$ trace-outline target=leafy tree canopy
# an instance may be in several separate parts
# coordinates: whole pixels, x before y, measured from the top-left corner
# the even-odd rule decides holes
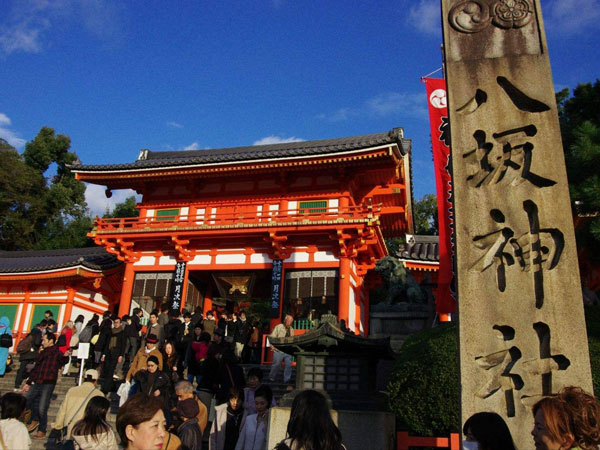
[[[569,89],[565,89],[557,93],[557,101],[571,197],[575,213],[590,216],[577,230],[578,247],[589,249],[589,256],[600,255],[600,186],[600,79],[593,83],[581,83],[573,91],[573,95],[569,96]]]
[[[109,218],[132,217],[139,217],[139,211],[136,207],[137,202],[136,201],[135,196],[130,196],[122,202],[116,204],[112,212],[107,211],[102,218]]]
[[[76,180],[67,165],[77,160],[76,154],[70,151],[70,140],[68,136],[60,134],[56,135],[52,128],[43,127],[35,138],[27,143],[22,156],[4,140],[0,140],[0,248],[4,250],[16,250],[68,248],[91,245],[91,241],[85,235],[92,225],[85,200],[85,185]]]
[[[437,198],[435,194],[427,194],[413,204],[413,215],[415,231],[416,234],[425,235],[437,235],[439,227],[438,223]]]

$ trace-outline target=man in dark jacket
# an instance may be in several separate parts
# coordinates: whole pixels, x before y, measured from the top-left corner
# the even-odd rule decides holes
[[[42,337],[46,330],[47,322],[44,318],[40,323],[35,326],[25,338],[21,341],[17,347],[17,350],[19,357],[20,364],[15,379],[15,389],[20,389],[22,381],[26,378],[27,366],[34,363],[38,355],[42,341]],[[25,341],[29,344],[28,349],[21,352],[20,353],[19,348]]]
[[[114,383],[113,378],[121,378],[116,374],[121,370],[125,352],[126,336],[120,317],[113,317],[113,326],[111,330],[111,335],[104,342],[101,359],[103,363],[102,384],[102,390],[105,394],[111,391]]]
[[[249,340],[252,328],[246,318],[246,314],[243,310],[239,315],[234,339],[235,343],[235,354],[238,358],[242,359],[243,351]]]
[[[37,433],[32,437],[35,439],[44,439],[46,435],[47,423],[47,414],[51,399],[58,377],[58,373],[62,366],[68,362],[70,355],[69,350],[64,356],[60,351],[56,343],[56,338],[54,334],[50,333],[46,333],[42,338],[42,347],[40,353],[36,359],[35,364],[27,380],[27,384],[24,386],[23,391],[26,395],[28,408],[32,411],[32,419],[30,423],[27,427],[28,431],[32,432],[37,429]]]
[[[136,312],[140,308],[135,308],[131,317],[127,315],[123,317],[123,324],[125,328],[126,343],[125,348],[125,356],[129,355],[129,361],[131,362],[135,356],[137,352],[141,340],[139,332],[142,326],[141,327],[139,316]]]
[[[178,402],[177,407],[177,412],[182,421],[181,425],[177,428],[177,434],[181,441],[183,450],[202,450],[202,432],[198,424],[197,416],[199,412],[198,404],[194,398],[189,398]]]
[[[179,315],[179,311],[171,311],[169,314],[169,320],[164,327],[165,342],[172,342],[176,347],[179,342],[181,338],[182,330],[182,322],[178,319]]]

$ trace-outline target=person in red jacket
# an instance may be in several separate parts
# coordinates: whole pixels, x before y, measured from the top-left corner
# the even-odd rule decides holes
[[[59,370],[67,362],[70,355],[70,350],[67,351],[66,355],[63,355],[56,344],[56,339],[55,335],[51,333],[46,333],[42,339],[42,348],[36,360],[35,365],[30,374],[22,391],[26,394],[28,407],[32,412],[32,420],[27,428],[31,432],[38,429],[37,433],[32,437],[35,439],[44,439],[46,435],[47,423],[47,414],[53,392],[56,385]]]

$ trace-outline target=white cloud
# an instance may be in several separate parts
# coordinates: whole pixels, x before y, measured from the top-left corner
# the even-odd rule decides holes
[[[386,92],[377,95],[363,102],[362,106],[352,107],[342,107],[330,114],[319,114],[317,118],[333,122],[345,121],[352,118],[367,117],[384,117],[393,115],[414,117],[419,118],[427,117],[427,107],[426,100],[423,94],[406,93],[396,92]]]
[[[266,145],[283,143],[298,142],[304,141],[305,140],[300,138],[294,137],[289,137],[287,138],[274,135],[269,136],[265,137],[253,142],[253,145]]]
[[[183,125],[173,121],[169,121],[165,124],[167,124],[167,126],[175,128],[179,128],[180,129],[185,127]]]
[[[0,54],[8,55],[16,52],[35,53],[42,51],[46,43],[45,39],[52,36],[51,32],[54,27],[63,27],[67,21],[78,25],[87,33],[103,40],[113,40],[119,37],[122,28],[120,24],[120,5],[110,3],[106,0],[63,0],[59,1],[41,0],[3,0],[5,9],[0,26]]]
[[[105,191],[105,186],[86,183],[85,199],[92,216],[98,216],[102,217],[107,211],[107,210],[112,211],[116,204],[124,201],[131,196],[135,196],[137,201],[141,201],[141,195],[137,195],[135,191],[128,189],[112,191],[112,198],[106,198]]]
[[[194,141],[194,142],[185,147],[184,146],[184,150],[195,150],[199,149],[200,143],[196,141]]]
[[[441,34],[441,11],[440,2],[437,0],[419,0],[418,4],[412,6],[409,11],[408,17],[409,23],[413,25],[417,30],[429,34]]]
[[[26,140],[19,137],[18,133],[17,133],[9,128],[12,124],[11,120],[5,113],[0,113],[0,138],[4,139],[12,146],[19,149],[25,146]]]
[[[546,5],[545,14],[546,24],[546,28],[549,33],[555,32],[559,34],[568,35],[573,35],[586,32],[587,31],[596,32],[598,21],[600,21],[600,0],[550,0]]]

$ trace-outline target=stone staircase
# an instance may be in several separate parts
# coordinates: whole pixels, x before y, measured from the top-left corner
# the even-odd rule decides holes
[[[51,429],[51,425],[54,421],[61,403],[68,389],[76,385],[78,379],[74,376],[59,376],[56,386],[53,393],[51,402],[48,411],[48,424],[47,437]],[[16,366],[14,371],[12,370],[4,375],[4,377],[0,377],[0,394],[4,394],[8,392],[12,392],[14,388],[14,384],[16,376]],[[46,440],[32,440],[32,449],[46,449]],[[15,363],[18,367],[18,359],[15,358],[16,362]]]
[[[32,440],[31,450],[53,449],[53,446],[49,445],[47,438],[51,430],[51,426],[55,419],[59,408],[69,388],[77,385],[79,371],[76,367],[72,367],[69,376],[59,376],[48,411],[48,428],[45,440]],[[252,367],[262,367],[264,384],[269,385],[277,402],[289,390],[289,386],[295,386],[295,378],[296,370],[293,366],[292,374],[292,378],[289,384],[283,384],[283,370],[280,371],[276,380],[274,383],[267,382],[270,369],[269,365],[260,366],[256,365],[242,365],[245,373]],[[6,373],[4,377],[0,377],[0,394],[2,394],[13,391],[16,374],[16,368]],[[111,393],[111,408],[107,419],[115,431],[115,425],[119,404],[119,399],[116,393]],[[16,357],[16,361],[15,365],[19,365]]]

